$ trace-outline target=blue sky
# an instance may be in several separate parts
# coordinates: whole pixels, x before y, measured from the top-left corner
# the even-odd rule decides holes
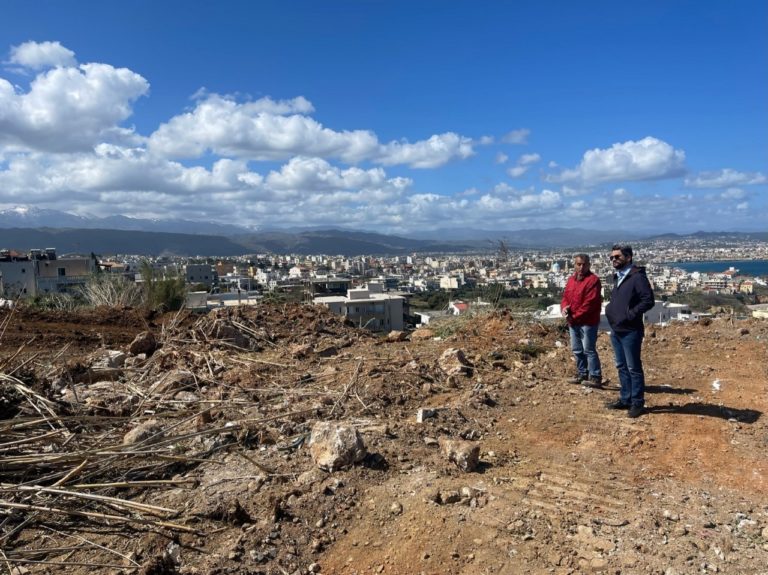
[[[0,210],[29,205],[95,216],[113,215],[215,221],[257,227],[338,226],[406,235],[415,231],[471,228],[493,230],[563,227],[667,232],[768,229],[768,4],[764,0],[623,2],[416,0],[129,1],[2,0],[0,31]]]

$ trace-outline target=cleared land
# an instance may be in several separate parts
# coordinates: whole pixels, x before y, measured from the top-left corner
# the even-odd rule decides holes
[[[650,329],[644,347],[649,413],[635,421],[602,406],[617,395],[609,339],[601,334],[598,345],[609,382],[603,391],[565,383],[573,368],[563,327],[523,322],[501,312],[459,321],[438,340],[423,331],[389,341],[349,326],[315,307],[266,306],[198,316],[149,316],[134,310],[98,310],[84,314],[2,311],[0,328],[0,565],[14,573],[275,574],[319,572],[332,574],[693,573],[768,573],[768,322],[723,320]],[[361,432],[369,454],[360,463],[330,473],[317,468],[306,442],[313,425],[325,419],[350,424]],[[437,439],[464,439],[480,446],[480,467],[464,473],[443,454]],[[440,360],[449,348],[465,356],[464,368]],[[435,408],[435,416],[416,422],[419,408]],[[151,332],[156,339],[133,340],[139,332]]]

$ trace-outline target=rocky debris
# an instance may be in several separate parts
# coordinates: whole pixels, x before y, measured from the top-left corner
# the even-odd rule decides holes
[[[142,354],[150,356],[158,349],[158,343],[156,337],[151,331],[145,331],[136,335],[136,336],[129,346],[129,354],[136,356]]]
[[[438,361],[439,366],[446,376],[459,375],[470,375],[471,367],[469,364],[463,351],[455,348],[449,348],[443,351]]]
[[[322,358],[329,358],[335,356],[339,354],[339,348],[335,345],[326,345],[319,346],[315,351],[316,356]]]
[[[359,462],[366,456],[367,450],[362,437],[358,431],[350,425],[327,421],[320,421],[313,426],[309,442],[310,453],[314,462],[319,468],[332,472]]]
[[[297,343],[289,346],[288,349],[289,354],[294,358],[301,359],[309,355],[312,351],[312,347],[310,344],[302,343]]]
[[[127,357],[126,353],[118,350],[108,350],[100,350],[94,353],[90,362],[91,368],[95,370],[104,369],[117,369],[122,368],[125,364]]]
[[[440,438],[439,442],[442,453],[462,471],[469,472],[476,470],[479,464],[480,446],[476,443],[470,441],[446,439]]]
[[[3,422],[0,482],[62,489],[159,507],[127,509],[115,503],[4,489],[2,501],[62,509],[38,525],[35,512],[18,509],[8,514],[0,532],[8,559],[61,561],[59,549],[72,544],[69,533],[81,533],[86,520],[68,515],[69,510],[100,512],[121,519],[87,519],[88,539],[101,547],[81,546],[68,557],[74,563],[97,565],[115,562],[114,548],[131,561],[159,573],[200,574],[273,573],[393,573],[526,572],[569,573],[760,573],[768,562],[768,504],[762,483],[766,469],[765,372],[753,364],[765,355],[766,324],[744,322],[752,337],[740,337],[737,324],[715,318],[710,325],[671,325],[653,330],[646,362],[649,414],[631,424],[601,407],[609,392],[572,390],[563,381],[573,368],[561,328],[514,319],[506,312],[462,321],[403,346],[350,326],[316,307],[284,305],[222,310],[167,323],[161,331],[149,316],[117,340],[92,332],[120,322],[66,327],[74,338],[60,365],[47,364],[45,354],[8,359],[40,327],[10,325],[2,339],[7,379],[0,380],[0,397],[11,410]],[[363,449],[350,437],[347,456],[320,468],[310,446],[313,427],[319,420],[366,434]],[[107,378],[98,379],[92,363],[98,352],[124,347],[147,325],[160,337],[154,354],[131,356]],[[462,352],[455,374],[447,375],[438,359],[446,346]],[[245,348],[217,338],[217,325],[232,327]],[[106,575],[116,568],[71,566],[67,572]],[[138,428],[149,418],[158,421],[159,441],[144,442],[154,430]],[[597,348],[610,357],[610,341],[601,333]],[[711,381],[721,377],[728,383],[713,395]],[[416,421],[419,409],[436,411],[435,416]],[[465,450],[444,447],[463,440]],[[43,331],[57,329],[48,320]]]
[[[436,417],[438,413],[436,409],[428,408],[421,408],[417,410],[416,419],[416,423],[423,423],[427,419]]]
[[[148,388],[148,394],[162,394],[173,393],[190,388],[195,387],[197,383],[197,379],[194,373],[189,370],[175,369],[162,374],[158,380]]]
[[[412,332],[410,338],[412,341],[427,340],[435,338],[436,335],[434,330],[427,328],[419,328]]]
[[[394,330],[388,333],[386,337],[386,340],[391,343],[405,341],[409,338],[407,332]]]
[[[20,390],[12,384],[0,381],[0,420],[10,419],[19,413],[20,409],[20,405],[24,402],[24,396]]]
[[[163,438],[163,426],[161,422],[155,419],[151,419],[139,424],[123,436],[123,445],[132,445],[142,443],[150,444],[159,441]]]

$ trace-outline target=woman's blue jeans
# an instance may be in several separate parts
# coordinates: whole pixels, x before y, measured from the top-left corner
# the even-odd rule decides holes
[[[641,358],[641,349],[644,332],[637,330],[621,333],[611,332],[611,341],[615,356],[615,362],[619,377],[620,385],[620,401],[628,405],[643,407],[644,403],[645,380]]]
[[[569,326],[572,352],[575,358],[579,375],[585,375],[601,377],[601,366],[598,354],[596,348],[596,344],[598,332],[598,325],[592,326]]]

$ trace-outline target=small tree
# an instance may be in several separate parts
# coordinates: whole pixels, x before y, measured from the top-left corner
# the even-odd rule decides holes
[[[146,260],[141,263],[140,269],[140,273],[144,282],[144,303],[150,310],[173,311],[181,309],[186,299],[186,287],[184,278],[180,277],[164,278],[163,279],[157,278],[155,270]]]

